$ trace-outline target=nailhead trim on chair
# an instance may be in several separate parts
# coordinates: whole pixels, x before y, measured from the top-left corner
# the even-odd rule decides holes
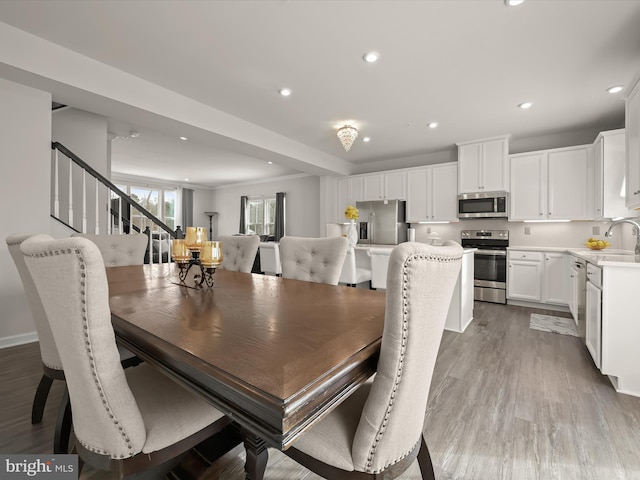
[[[462,257],[457,257],[433,255],[417,254],[407,258],[403,267],[403,324],[402,345],[399,363],[396,370],[396,374],[393,389],[390,396],[389,401],[382,424],[379,428],[367,458],[366,469],[370,469],[378,446],[385,433],[389,417],[394,406],[395,397],[402,378],[402,372],[404,359],[406,351],[408,328],[408,322],[407,318],[408,310],[408,301],[407,297],[408,285],[408,277],[407,268],[412,260],[421,260],[434,261],[444,263],[457,261]],[[416,445],[414,444],[412,448],[395,460],[386,464],[380,469],[369,473],[376,474],[381,472],[390,466],[398,462],[411,453]]]
[[[102,391],[102,387],[95,368],[95,364],[88,332],[88,322],[86,306],[86,300],[85,281],[86,275],[83,271],[81,274],[80,290],[82,298],[82,314],[86,351],[90,362],[93,379],[100,396],[105,409],[113,423],[118,429],[129,451],[129,456],[136,455],[128,435],[115,417]],[[44,257],[63,254],[70,254],[75,253],[80,265],[80,270],[85,270],[84,260],[79,249],[68,249],[66,250],[56,250],[33,255],[29,256],[36,257]],[[111,456],[111,453],[104,450],[93,447],[78,439],[84,448],[95,453]],[[126,458],[126,456],[121,454],[118,458]]]

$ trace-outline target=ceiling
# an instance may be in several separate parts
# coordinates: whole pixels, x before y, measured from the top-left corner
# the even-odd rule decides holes
[[[588,128],[622,125],[624,117],[623,94],[607,94],[607,87],[628,84],[640,69],[640,0],[528,0],[517,7],[507,7],[502,0],[412,1],[151,1],[5,1],[0,1],[0,21],[276,134],[280,142],[305,146],[310,156],[341,160],[350,172],[367,171],[373,165],[393,168],[396,159],[414,157],[418,163],[433,153],[452,150],[457,142],[505,134],[520,139]],[[234,148],[234,144],[199,135],[182,142],[180,125],[160,131],[152,124],[144,124],[97,103],[91,111],[108,116],[110,132],[121,137],[136,129],[141,136],[113,141],[112,171],[183,183],[185,177],[200,185],[217,186],[317,170],[301,154],[295,163],[269,154],[269,149]],[[349,152],[345,152],[336,136],[336,128],[348,122],[359,128],[359,137]],[[365,63],[361,56],[370,51],[380,52],[379,62]],[[75,107],[73,96],[66,90],[63,102]],[[278,94],[280,87],[292,88],[289,98]],[[516,106],[527,100],[534,103],[527,111]],[[440,123],[434,130],[426,126],[432,120]]]

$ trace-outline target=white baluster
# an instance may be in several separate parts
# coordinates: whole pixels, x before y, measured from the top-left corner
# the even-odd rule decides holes
[[[58,159],[59,152],[57,148],[55,150],[55,155],[54,178],[54,216],[59,219],[59,157]]]
[[[73,170],[73,163],[70,157],[69,159],[69,219],[68,217],[69,226],[73,227]]]
[[[87,233],[87,216],[86,212],[87,208],[86,201],[86,170],[83,169],[82,172],[82,233]]]
[[[112,233],[113,235],[113,224],[114,222],[111,207],[112,190],[108,186],[107,189],[107,203],[108,201],[107,208],[107,233],[111,235]]]
[[[96,235],[99,234],[100,229],[99,226],[99,186],[100,184],[97,178],[95,178],[95,193],[96,191],[95,198],[95,228],[94,232]]]
[[[118,208],[119,228],[119,234],[123,234],[124,226],[123,227],[122,210],[122,197],[120,196],[117,198],[119,199],[118,204]]]

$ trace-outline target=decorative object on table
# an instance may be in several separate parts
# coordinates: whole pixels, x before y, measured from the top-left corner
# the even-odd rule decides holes
[[[359,217],[359,212],[357,208],[349,204],[345,211],[345,216],[349,221],[348,227],[347,238],[349,242],[349,246],[353,247],[357,244],[358,240],[358,233],[356,227],[356,221]]]
[[[594,250],[601,250],[606,248],[610,246],[609,242],[605,240],[599,240],[595,238],[591,237],[590,237],[585,244],[589,249]]]
[[[179,285],[183,286],[187,286],[186,281],[188,273],[192,266],[197,265],[200,269],[200,273],[194,274],[194,286],[190,288],[202,288],[205,283],[211,289],[214,284],[214,277],[215,269],[219,266],[222,261],[223,256],[222,251],[222,243],[215,241],[207,241],[206,229],[200,227],[187,227],[187,234],[185,239],[173,239],[171,249],[173,261],[179,266]]]
[[[356,128],[350,125],[346,125],[338,129],[337,134],[338,137],[346,152],[348,152],[358,135],[358,132]]]

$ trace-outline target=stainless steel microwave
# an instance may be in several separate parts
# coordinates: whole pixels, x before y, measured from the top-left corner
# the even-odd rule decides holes
[[[467,193],[458,195],[458,218],[504,218],[508,217],[508,193],[503,191],[497,192],[489,192]]]

